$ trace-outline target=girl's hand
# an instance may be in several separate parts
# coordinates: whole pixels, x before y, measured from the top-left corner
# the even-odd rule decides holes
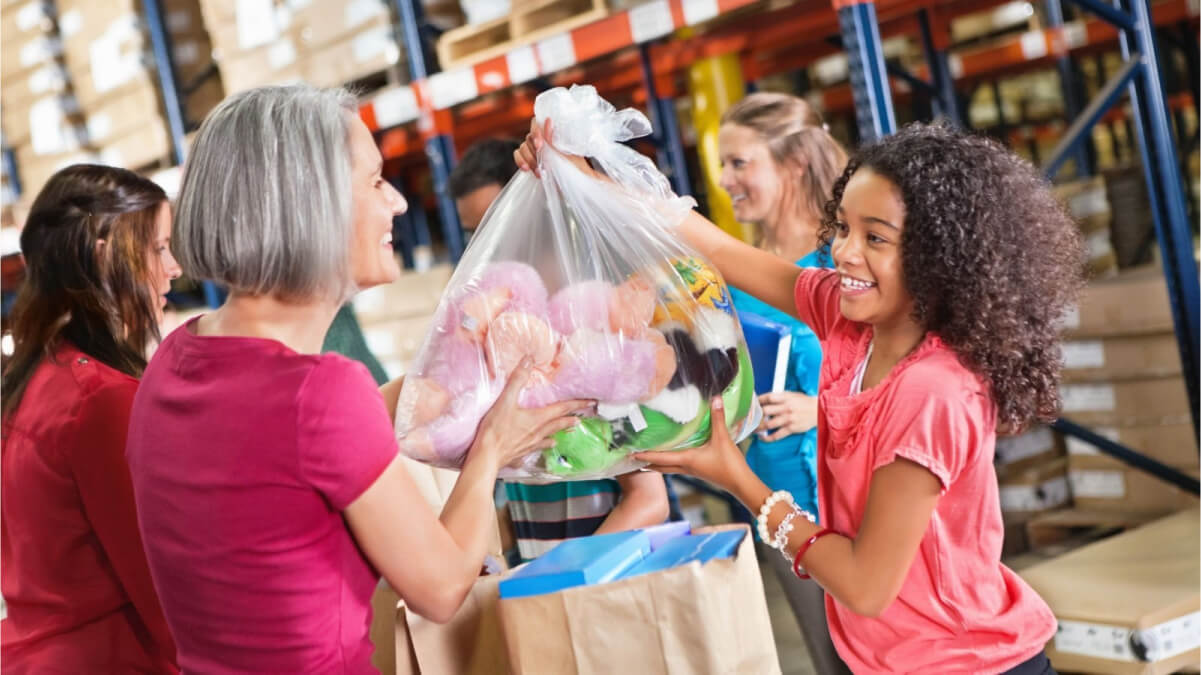
[[[741,451],[732,440],[726,427],[722,400],[719,396],[711,402],[711,418],[719,421],[711,425],[711,436],[708,442],[698,448],[676,451],[641,452],[631,455],[636,459],[651,464],[648,468],[663,473],[679,473],[697,477],[737,495],[741,494],[738,489],[744,486],[748,477],[755,479]]]
[[[552,134],[552,124],[549,118],[543,128],[539,127],[536,120],[531,120],[531,126],[530,131],[521,145],[514,153],[514,159],[519,169],[533,172],[536,177],[541,177],[538,162],[538,156],[544,144],[551,142]],[[584,157],[563,153],[564,157],[568,158],[573,164],[587,175],[594,177],[599,177]]]
[[[768,392],[760,396],[759,400],[764,412],[764,418],[758,429],[760,437],[766,441],[778,441],[794,434],[805,433],[817,425],[817,398],[796,392]],[[773,429],[774,433],[766,433]]]
[[[526,409],[518,405],[519,394],[526,384],[533,368],[527,357],[512,374],[499,398],[482,420],[478,433],[468,455],[469,459],[481,455],[490,458],[498,469],[516,462],[531,453],[553,447],[555,434],[578,424],[579,418],[572,414],[578,411],[591,409],[595,402],[583,400],[571,400],[555,403],[542,408]]]

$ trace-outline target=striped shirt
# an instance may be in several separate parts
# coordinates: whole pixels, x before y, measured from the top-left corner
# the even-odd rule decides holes
[[[614,479],[587,481],[568,481],[541,485],[514,483],[505,483],[505,491],[518,545],[518,551],[522,562],[538,557],[565,539],[587,536],[594,533],[617,504],[620,496],[620,488]]]

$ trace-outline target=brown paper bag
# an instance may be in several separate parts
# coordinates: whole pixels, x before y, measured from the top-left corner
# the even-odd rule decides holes
[[[437,624],[403,608],[398,611],[398,633],[402,624],[408,629],[408,639],[419,673],[426,675],[509,675],[505,647],[496,609],[500,575],[490,575],[479,579],[454,617],[446,624]]]
[[[696,563],[603,585],[578,587],[551,594],[499,600],[498,607],[513,675],[594,675],[607,674],[670,675],[779,674],[780,670],[761,578],[749,529],[740,524],[700,529],[696,533],[742,528],[748,531],[733,559],[714,560],[704,565]]]

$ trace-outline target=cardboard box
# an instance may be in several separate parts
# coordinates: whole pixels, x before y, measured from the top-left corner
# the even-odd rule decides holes
[[[454,267],[448,264],[439,264],[424,272],[404,271],[395,282],[367,289],[357,294],[353,300],[356,314],[364,327],[391,319],[411,317],[428,317],[433,315],[454,272]]]
[[[1070,456],[1068,464],[1068,479],[1073,501],[1077,508],[1095,511],[1107,511],[1161,515],[1197,505],[1197,497],[1146,472],[1117,462],[1111,458],[1104,457]],[[1195,469],[1189,469],[1184,472],[1195,477],[1199,472]]]
[[[297,28],[301,43],[307,51],[314,51],[327,46],[364,31],[373,26],[392,23],[389,5],[382,0],[309,0],[308,4],[297,9],[293,17]]]
[[[1201,594],[1197,585],[1201,570],[1198,554],[1200,521],[1196,507],[1080,549],[1031,567],[1019,573],[1051,607],[1059,622],[1059,629],[1047,649],[1053,667],[1060,671],[1126,675],[1156,675],[1170,673],[1201,661],[1201,632],[1197,631],[1201,614]]]
[[[215,74],[196,90],[187,96],[185,106],[186,120],[191,123],[199,124],[225,97],[225,91],[220,76]]]
[[[53,60],[20,75],[5,79],[0,84],[0,97],[3,101],[3,110],[6,117],[14,109],[19,108],[27,110],[34,100],[57,94],[63,94],[70,91],[70,79],[66,68],[59,60]],[[11,138],[6,138],[10,145],[17,145]]]
[[[36,154],[50,154],[72,150],[78,147],[63,147],[63,135],[68,133],[66,128],[73,127],[68,135],[73,135],[76,142],[83,140],[73,128],[79,126],[79,107],[75,98],[68,93],[47,95],[21,104],[10,104],[5,100],[3,111],[3,126],[6,143],[15,146],[30,144]]]
[[[1032,514],[1067,506],[1071,500],[1067,477],[1068,461],[1063,457],[1059,457],[1022,470],[1007,472],[1004,477],[999,479],[999,497],[1003,513],[1012,515],[1021,514]]]
[[[88,42],[86,49],[69,52],[66,56],[66,62],[77,99],[85,112],[93,111],[102,101],[121,96],[127,87],[147,83],[157,87],[157,82],[147,50],[148,43],[134,15],[126,15],[122,18],[113,20],[93,39]]]
[[[170,141],[165,122],[160,118],[141,128],[116,139],[102,147],[99,152],[102,163],[133,170],[141,170],[149,168],[165,159],[170,151]]]
[[[1059,436],[1047,426],[1036,426],[1017,436],[997,436],[994,463],[999,478],[1003,478],[1011,472],[1019,472],[1029,468],[1043,465],[1065,454],[1065,448]]]
[[[7,42],[11,40],[18,41],[32,36],[52,34],[56,30],[55,20],[55,8],[53,3],[46,0],[27,0],[27,1],[0,12],[0,41]]]
[[[18,168],[23,195],[36,195],[51,176],[59,170],[73,164],[95,162],[99,159],[95,153],[89,150],[81,150],[74,152],[44,156],[40,156],[33,153],[29,146],[19,146],[16,150]]]
[[[1176,375],[1181,374],[1181,362],[1178,344],[1174,333],[1163,333],[1154,335],[1067,339],[1061,345],[1064,360],[1063,377],[1064,382],[1090,382]]]
[[[290,37],[286,36],[269,45],[245,52],[230,55],[218,51],[220,72],[227,94],[231,94],[262,85],[295,82],[303,79],[303,71],[295,41]]]
[[[1186,415],[1175,421],[1166,424],[1128,427],[1095,427],[1090,430],[1104,437],[1117,442],[1170,466],[1196,469],[1198,465],[1198,438],[1189,417]],[[1108,458],[1088,442],[1068,437],[1065,442],[1068,455]],[[1116,460],[1111,460],[1116,464],[1121,464]]]
[[[306,81],[318,86],[340,86],[399,64],[401,53],[390,19],[385,15],[373,20],[366,29],[318,51],[309,54],[305,61],[304,72]]]
[[[37,35],[11,40],[3,40],[0,46],[0,80],[6,81],[52,62],[63,53],[63,44],[59,35]]]
[[[1180,375],[1098,383],[1074,383],[1061,385],[1062,415],[1075,422],[1088,426],[1134,426],[1174,421],[1190,414],[1190,407],[1184,380]]]
[[[1174,327],[1171,309],[1163,273],[1158,267],[1148,266],[1126,270],[1111,279],[1098,280],[1088,284],[1078,306],[1064,318],[1065,333],[1072,337],[1096,337],[1163,333],[1173,331]]]
[[[1111,220],[1111,210],[1107,197],[1105,181],[1100,175],[1088,178],[1073,180],[1053,187],[1053,192],[1077,222],[1085,233],[1101,231],[1108,232]]]
[[[94,42],[100,38],[115,32],[141,34],[144,29],[144,23],[140,14],[140,2],[128,0],[121,0],[117,2],[82,3],[70,8],[60,8],[59,28],[64,42],[65,54],[68,62],[85,63],[90,60]]]
[[[100,103],[86,115],[86,121],[89,139],[93,145],[102,146],[113,142],[122,136],[151,124],[164,124],[157,88],[150,86],[146,83],[138,83],[134,86],[123,88],[120,96]]]
[[[202,3],[201,7],[209,34],[216,49],[227,56],[267,46],[291,32],[293,27],[293,11],[290,3],[283,0],[238,0],[231,11],[221,3]]]

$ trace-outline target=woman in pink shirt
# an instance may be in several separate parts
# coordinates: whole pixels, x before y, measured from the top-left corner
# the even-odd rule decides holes
[[[430,508],[399,458],[389,411],[395,407],[399,381],[378,389],[365,367],[336,354],[320,354],[324,336],[338,309],[355,289],[396,281],[399,271],[391,244],[392,218],[406,209],[404,198],[382,177],[383,159],[350,94],[298,86],[254,89],[229,98],[209,114],[195,139],[183,178],[177,216],[177,251],[186,275],[227,285],[231,294],[224,306],[177,329],[165,339],[147,367],[131,413],[127,451],[146,554],[167,621],[177,638],[179,666],[185,672],[373,673],[368,629],[370,597],[381,574],[413,610],[438,622],[450,619],[480,572],[496,517],[492,497],[498,468],[550,442],[549,437],[575,423],[569,412],[589,405],[578,400],[531,411],[516,408],[516,390],[530,370],[523,366],[485,419],[441,517]]]
[[[826,589],[829,630],[841,657],[855,673],[1053,673],[1042,649],[1057,627],[1050,609],[1025,582],[999,562],[1003,533],[993,458],[997,430],[1012,431],[1057,414],[1059,360],[1057,323],[1080,288],[1084,257],[1076,228],[1035,168],[995,143],[942,125],[912,125],[856,153],[836,186],[822,226],[822,238],[830,243],[836,270],[802,270],[722,233],[698,215],[685,220],[680,234],[716,264],[731,283],[809,324],[821,340],[824,354],[819,388],[818,479],[821,529],[796,507],[787,493],[773,493],[753,473],[719,424],[710,443],[697,450],[639,455],[656,468],[699,476],[728,490],[759,515],[761,536],[783,552],[798,574],[810,575]],[[542,135],[536,128],[519,153],[519,165],[533,166]]]

